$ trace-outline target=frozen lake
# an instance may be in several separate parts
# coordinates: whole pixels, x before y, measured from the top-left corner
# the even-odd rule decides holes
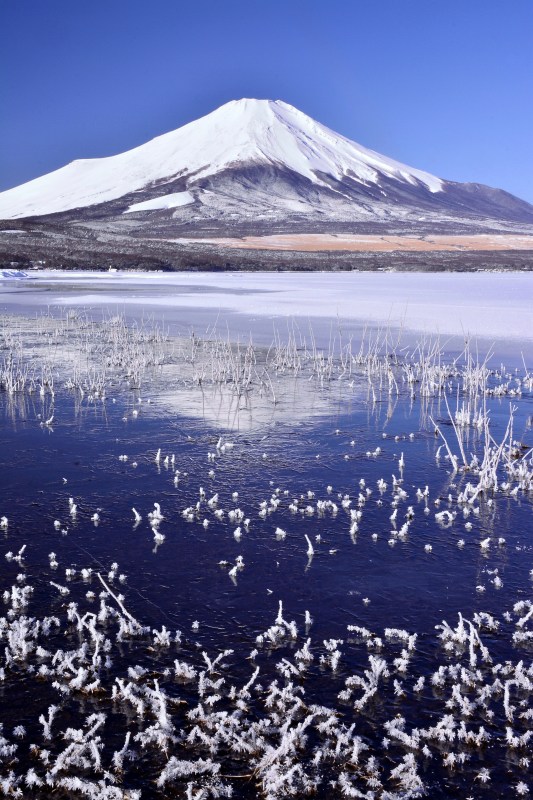
[[[43,272],[0,280],[0,537],[4,544],[0,652],[0,740],[9,760],[2,782],[4,795],[31,787],[36,799],[51,795],[118,800],[304,798],[362,797],[368,800],[479,797],[489,800],[528,793],[533,681],[532,537],[533,461],[532,278],[526,274],[154,274]],[[495,342],[489,364],[482,355]]]
[[[48,307],[53,311],[68,306],[117,311],[130,318],[148,316],[165,323],[173,333],[193,329],[200,335],[214,327],[235,337],[246,337],[252,332],[255,341],[270,344],[274,330],[283,332],[288,320],[293,321],[305,336],[311,324],[316,341],[323,347],[331,336],[332,322],[346,334],[357,334],[366,325],[464,338],[468,336],[493,341],[505,341],[530,347],[533,337],[533,275],[529,273],[255,273],[117,273],[41,271],[29,274],[26,280],[0,279],[0,311],[32,314]]]

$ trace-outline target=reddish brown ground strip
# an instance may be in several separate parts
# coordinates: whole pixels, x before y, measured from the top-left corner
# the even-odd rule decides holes
[[[238,238],[186,239],[177,240],[184,242],[195,242],[242,249],[283,250],[294,251],[372,251],[379,252],[402,251],[462,251],[533,250],[533,236],[506,234],[497,235],[493,234],[472,235],[468,236],[437,235],[420,238],[401,236],[365,236],[345,234],[286,234],[282,235],[254,236]]]

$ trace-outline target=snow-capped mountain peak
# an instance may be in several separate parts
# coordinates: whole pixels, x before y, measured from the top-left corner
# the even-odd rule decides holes
[[[349,229],[358,224],[367,230],[376,225],[385,230],[422,228],[429,230],[463,226],[485,229],[486,225],[504,221],[532,224],[533,207],[506,192],[477,184],[462,184],[444,180],[389,158],[347,139],[282,100],[242,99],[226,103],[208,115],[128,151],[105,158],[77,160],[60,169],[0,194],[0,220],[57,215],[51,225],[90,226],[90,237],[107,229],[114,235],[122,231],[134,232],[139,241],[171,238],[178,229],[227,232],[284,230]]]
[[[380,186],[382,177],[400,184],[422,187],[433,193],[442,192],[444,182],[428,173],[407,166],[363,147],[334,132],[285,102],[278,100],[241,99],[227,103],[206,116],[121,154],[105,158],[77,160],[60,169],[0,194],[0,219],[57,213],[109,202],[162,182],[184,177],[191,186],[201,178],[215,175],[236,166],[269,165],[291,171],[319,186],[327,186],[329,180],[340,181],[347,177],[364,185]]]

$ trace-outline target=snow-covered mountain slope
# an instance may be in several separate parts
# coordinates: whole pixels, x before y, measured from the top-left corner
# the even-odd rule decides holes
[[[507,193],[479,185],[448,182],[371,151],[334,132],[283,101],[244,99],[227,103],[210,114],[129,151],[106,158],[75,161],[58,170],[0,194],[0,220],[46,217],[61,220],[66,224],[98,220],[98,226],[136,224],[138,236],[143,225],[147,235],[166,236],[179,221],[188,225],[206,220],[223,228],[229,221],[242,220],[247,226],[259,220],[294,221],[294,225],[332,222],[381,223],[393,220],[412,223],[435,220],[484,223],[487,219],[533,223],[533,207]]]
[[[130,151],[106,158],[75,161],[58,170],[0,194],[0,218],[12,218],[55,213],[108,202],[165,180],[187,175],[195,181],[224,171],[236,165],[253,164],[281,166],[317,184],[325,185],[321,174],[337,181],[349,176],[363,185],[378,184],[383,176],[403,184],[426,187],[431,192],[440,192],[444,182],[430,174],[414,169],[362,147],[325,127],[290,105],[281,101],[243,99],[229,102],[208,115],[176,130],[158,137]]]

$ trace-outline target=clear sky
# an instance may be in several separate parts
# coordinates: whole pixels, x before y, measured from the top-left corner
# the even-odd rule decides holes
[[[123,151],[208,113],[226,101],[243,97],[282,99],[349,138],[389,156],[448,179],[479,182],[503,188],[533,203],[533,0],[211,0],[0,0],[0,115],[0,191],[57,168],[74,159],[110,155]]]

